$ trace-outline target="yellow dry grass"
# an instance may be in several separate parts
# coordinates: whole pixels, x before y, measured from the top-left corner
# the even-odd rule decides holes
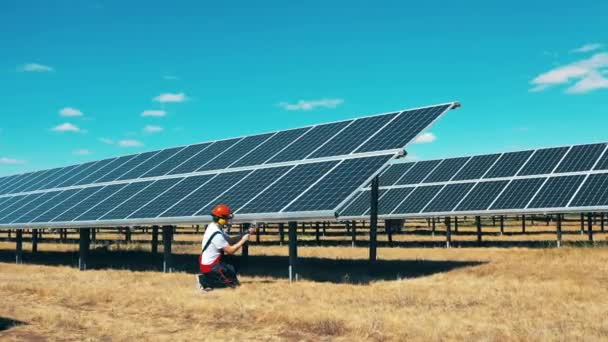
[[[0,299],[0,319],[10,319],[25,323],[0,332],[0,340],[174,340],[419,340],[423,341],[464,340],[502,341],[507,340],[599,340],[608,338],[608,248],[525,249],[519,248],[379,248],[378,254],[380,261],[377,271],[369,272],[366,265],[368,249],[345,247],[305,247],[299,249],[301,281],[290,285],[285,278],[287,246],[250,246],[250,271],[241,277],[243,286],[235,290],[216,290],[207,294],[196,291],[194,275],[184,272],[165,274],[154,271],[135,271],[108,266],[82,272],[58,262],[48,266],[32,264],[14,265],[8,260],[15,244],[2,242],[0,246]],[[77,245],[39,244],[40,256],[25,255],[34,263],[42,257],[76,259],[74,254],[56,252],[77,249]],[[117,247],[122,253],[114,265],[128,262],[131,257],[149,256],[146,247]],[[177,261],[195,260],[199,246],[174,246]],[[112,256],[113,251],[98,254],[93,250],[90,259]]]

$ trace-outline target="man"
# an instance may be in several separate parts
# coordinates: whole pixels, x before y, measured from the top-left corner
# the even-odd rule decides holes
[[[240,285],[234,266],[222,259],[225,253],[231,255],[237,252],[249,239],[250,233],[255,232],[255,228],[251,228],[250,230],[240,237],[230,238],[225,231],[229,226],[233,217],[231,209],[226,204],[219,204],[212,210],[211,214],[213,222],[209,224],[205,231],[202,243],[202,252],[199,258],[200,269],[202,274],[198,276],[199,287],[208,292],[214,288],[223,288],[228,287],[233,288]]]

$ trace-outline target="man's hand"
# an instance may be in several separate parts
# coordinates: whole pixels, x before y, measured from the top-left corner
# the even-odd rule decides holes
[[[255,226],[251,226],[248,231],[248,234],[255,234],[257,232],[258,228]]]
[[[250,234],[247,233],[243,235],[241,239],[241,241],[245,242],[249,241],[250,238]]]

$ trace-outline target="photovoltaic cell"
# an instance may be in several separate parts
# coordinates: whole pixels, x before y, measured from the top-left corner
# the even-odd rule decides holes
[[[386,150],[403,148],[443,113],[449,109],[451,105],[443,105],[441,106],[429,107],[401,112],[397,118],[384,128],[372,139],[356,150],[355,152],[365,152],[381,150]]]
[[[136,167],[150,158],[160,151],[150,151],[152,152],[147,152],[137,155],[132,159],[131,159],[122,165],[109,172],[109,173],[94,182],[96,183],[109,182],[117,180],[121,176]]]
[[[606,151],[600,159],[599,161],[594,168],[594,170],[608,170],[608,151]]]
[[[568,203],[585,178],[585,175],[576,175],[574,176],[562,176],[549,178],[535,197],[528,207],[529,208],[543,208],[566,207]]]
[[[237,214],[279,212],[293,200],[307,189],[316,181],[338,163],[337,160],[319,163],[299,165],[261,194],[238,211]]]
[[[587,179],[570,204],[569,207],[585,207],[608,206],[608,174],[591,174]]]
[[[216,175],[201,175],[199,176],[194,176],[186,178],[175,186],[129,216],[129,218],[153,218],[158,216],[177,203],[214,177]]]
[[[84,214],[78,216],[75,220],[78,221],[83,221],[96,220],[98,219],[144,189],[152,183],[152,181],[145,181],[143,182],[139,182],[129,183],[128,185],[117,191],[102,201],[98,202],[98,204],[93,206],[88,210],[80,211]]]
[[[490,168],[496,161],[500,156],[500,154],[493,154],[489,155],[483,155],[472,157],[469,161],[454,177],[451,181],[478,179],[482,177]]]
[[[211,143],[201,143],[203,144],[192,145],[188,146],[166,160],[151,169],[141,177],[153,177],[165,175],[183,163],[211,145]]]
[[[81,189],[73,189],[67,190],[54,200],[55,204],[47,203],[43,205],[43,213],[36,217],[30,221],[35,223],[42,222],[48,222],[65,212],[102,188],[103,187],[93,187]]]
[[[406,174],[415,163],[401,163],[397,164],[393,164],[382,173],[379,178],[379,186],[390,186],[395,184],[399,178]]]
[[[229,149],[219,155],[208,163],[199,168],[198,171],[211,170],[217,170],[226,168],[247,153],[253,150],[272,136],[274,134],[260,134],[262,135],[257,135],[245,137]]]
[[[581,145],[573,146],[558,167],[555,171],[559,173],[566,172],[587,171],[592,169],[598,159],[606,147],[606,144],[601,144]]]
[[[137,166],[132,169],[118,178],[118,180],[136,179],[142,176],[149,171],[178,152],[184,148],[182,147],[178,147],[176,148],[171,148],[163,150],[159,152],[153,156]]]
[[[54,197],[60,193],[60,191],[56,191],[52,192],[41,193],[35,200],[29,202],[27,205],[23,206],[11,214],[3,218],[1,223],[27,222],[30,220],[24,220],[29,214],[29,213]]]
[[[126,156],[115,158],[105,159],[101,161],[96,165],[94,170],[92,170],[86,174],[75,178],[75,179],[69,181],[65,186],[73,186],[78,185],[89,184],[100,178],[114,169],[125,163],[129,160],[135,157],[135,155]]]
[[[89,163],[65,167],[61,172],[57,172],[56,174],[40,183],[34,188],[30,188],[26,191],[38,190],[43,189],[51,189],[56,187],[67,179],[74,176],[81,171],[91,166],[94,162]]]
[[[70,174],[69,177],[65,177],[52,187],[58,188],[63,187],[70,186],[79,180],[89,175],[97,170],[99,164],[103,161],[95,161],[92,162],[81,164],[81,167],[77,171]],[[49,184],[44,185],[44,189],[50,189]]]
[[[19,208],[28,208],[29,204],[36,201],[43,194],[37,193],[39,194],[34,194],[26,195],[24,199],[20,201],[7,210],[2,212],[0,215],[0,224],[5,223],[9,223],[16,218],[20,216]],[[15,218],[14,215],[18,215]]]
[[[351,122],[352,121],[344,121],[335,123],[315,126],[299,139],[265,163],[273,163],[290,161],[303,159],[324,143],[330,139]]]
[[[459,158],[444,159],[426,179],[424,179],[424,183],[442,182],[449,181],[463,166],[468,161],[470,157],[463,157]]]
[[[176,168],[170,171],[169,174],[177,174],[188,173],[193,172],[200,168],[211,160],[219,155],[241,140],[241,138],[234,138],[236,139],[223,140],[215,142],[191,158],[184,162]]]
[[[437,166],[442,160],[430,160],[428,161],[422,161],[418,162],[405,174],[397,181],[397,185],[418,184],[428,176]]]
[[[39,171],[37,172],[32,172],[24,174],[13,182],[12,184],[4,189],[3,190],[3,194],[9,194],[16,193],[15,190],[17,189],[25,186],[34,179],[39,176],[43,173],[43,171]]]
[[[14,223],[26,223],[31,221],[59,203],[65,200],[64,193],[67,191],[57,191],[52,193],[56,194],[52,198],[40,205],[36,208],[32,210],[15,220]]]
[[[127,218],[128,216],[141,208],[153,199],[174,185],[182,179],[180,178],[157,180],[136,194],[101,217],[98,219],[105,220],[114,220]]]
[[[269,159],[280,151],[306,133],[311,127],[296,129],[278,132],[278,133],[254,150],[249,153],[233,164],[229,167],[240,167],[264,164]]]
[[[515,176],[534,151],[519,151],[521,152],[504,153],[500,158],[488,172],[483,178],[493,178],[510,177]]]
[[[420,186],[415,188],[405,201],[402,202],[395,210],[392,214],[401,214],[418,213],[422,211],[425,207],[433,198],[443,187],[443,185],[434,185],[430,186]]]
[[[412,187],[403,188],[391,189],[382,194],[378,204],[378,215],[387,215],[391,213],[404,199],[407,200],[406,197],[415,189]],[[368,196],[367,207],[369,213],[370,206],[370,200]]]
[[[223,203],[228,205],[234,211],[236,211],[259,194],[271,184],[291,169],[294,167],[292,166],[286,166],[284,167],[276,167],[256,170],[243,181],[223,194],[214,201],[200,210],[199,214],[209,213],[217,203]]]
[[[546,178],[530,178],[526,179],[517,179],[512,181],[492,206],[491,209],[495,210],[506,209],[524,209],[544,182]]]
[[[353,216],[360,216],[364,215],[370,206],[370,191],[362,191],[354,200],[347,204],[345,208],[340,211],[340,216],[346,216],[344,217]]]
[[[445,186],[442,190],[429,204],[424,210],[424,212],[447,212],[452,211],[469,191],[474,185],[474,183],[459,183],[455,184],[449,184]]]
[[[327,210],[333,210],[352,193],[361,186],[391,158],[391,156],[379,156],[375,157],[370,157],[345,160],[293,203],[283,211],[287,212]]]
[[[478,182],[475,186],[457,207],[455,211],[468,211],[487,210],[501,192],[507,185],[509,181],[504,180],[502,181],[498,181]]]
[[[237,172],[225,173],[219,174],[204,185],[180,201],[174,206],[159,216],[164,217],[184,217],[193,216],[202,208],[212,201],[217,197],[240,181],[253,171],[241,171]],[[208,214],[207,212],[202,215]]]
[[[32,179],[28,182],[23,183],[22,185],[17,188],[14,188],[12,192],[15,193],[27,192],[39,189],[41,183],[45,183],[53,174],[58,173],[59,169],[51,169],[51,170],[36,172],[39,176]]]
[[[319,158],[323,157],[349,154],[369,138],[373,134],[379,130],[387,123],[397,115],[397,113],[390,114],[359,119],[355,120],[352,124],[335,136],[325,145],[311,155],[307,159]]]
[[[109,198],[114,194],[128,185],[126,184],[115,184],[103,187],[99,186],[85,189],[86,191],[77,194],[74,199],[70,198],[70,202],[78,200],[78,202],[73,204],[69,209],[61,213],[51,221],[55,222],[72,221],[101,202]]]
[[[520,176],[533,175],[550,174],[563,157],[568,151],[569,147],[558,147],[556,148],[552,148],[536,150],[533,155],[518,174]]]

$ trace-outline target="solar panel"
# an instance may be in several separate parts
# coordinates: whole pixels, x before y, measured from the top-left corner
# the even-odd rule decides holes
[[[398,180],[396,184],[398,185],[417,184],[421,182],[440,164],[441,160],[432,160],[430,161],[424,161],[418,162],[405,174]]]
[[[445,212],[452,211],[462,199],[470,190],[474,185],[474,183],[458,183],[446,185],[438,195],[425,207],[424,212]]]
[[[558,147],[556,148],[551,148],[536,150],[525,165],[518,174],[520,176],[548,174],[552,172],[568,151],[570,147]]]
[[[370,198],[370,190],[362,191],[344,208],[340,212],[340,216],[348,217],[355,216],[361,216],[365,214],[369,208],[371,199]]]
[[[415,189],[412,187],[408,187],[406,188],[399,188],[382,191],[379,202],[378,207],[378,211],[379,215],[387,215],[391,213],[402,201],[407,200],[407,198],[411,193]],[[370,199],[368,194],[367,208],[370,206]]]
[[[320,178],[338,164],[337,160],[319,163],[299,165],[265,191],[265,193],[270,193],[274,195],[270,196],[263,196],[263,194],[258,196],[236,212],[237,214],[279,212],[317,181]]]
[[[286,148],[270,159],[267,163],[271,163],[284,162],[303,159],[329,140],[352,122],[353,121],[345,121],[324,125],[315,126]]]
[[[555,172],[561,173],[564,172],[587,171],[592,169],[598,159],[606,148],[606,144],[601,144],[581,145],[573,146],[560,164]]]
[[[472,157],[464,167],[453,177],[452,181],[463,180],[478,179],[482,177],[492,166],[500,156],[500,154],[493,154],[489,155],[483,155]]]
[[[186,178],[175,186],[154,199],[150,203],[146,204],[129,216],[131,218],[152,218],[157,217],[183,199],[188,195],[195,191],[212,179],[216,175],[203,175],[199,176],[195,176]]]
[[[524,209],[538,190],[543,184],[547,178],[528,178],[526,179],[517,179],[512,181],[494,203],[491,208],[494,209]]]
[[[431,186],[420,186],[416,188],[412,192],[405,201],[402,202],[393,212],[393,214],[398,214],[417,213],[421,212],[424,208],[437,194],[443,187],[443,185],[433,185]]]
[[[401,163],[397,164],[394,164],[389,167],[383,172],[379,178],[379,186],[390,186],[395,184],[399,178],[400,178],[416,163]]]
[[[356,149],[360,145],[370,138],[370,136],[377,132],[398,114],[397,113],[390,114],[355,120],[355,121],[338,134],[329,140],[328,143],[323,146],[307,158],[318,158],[336,155],[348,154]]]
[[[424,181],[424,183],[444,182],[449,180],[466,164],[470,157],[463,157],[461,158],[444,159]]]
[[[357,152],[366,152],[378,150],[385,150],[401,148],[405,146],[415,138],[439,117],[448,110],[454,107],[453,103],[444,105],[411,110],[401,112],[397,118],[377,133],[374,139],[367,142],[362,146],[355,151]]]
[[[356,190],[389,160],[391,156],[379,156],[373,157],[361,158],[346,160],[341,163],[310,189],[293,203],[283,210],[287,212],[324,210],[336,208],[342,201]]]
[[[455,210],[458,211],[478,211],[487,210],[496,198],[503,190],[510,181],[503,180],[501,181],[478,182],[475,186],[462,201]]]
[[[219,201],[229,202],[243,219],[301,218],[330,218],[367,182],[386,167],[389,160],[402,153],[402,149],[446,111],[458,105],[455,103],[440,105],[288,130],[164,149],[0,178],[0,188],[10,195],[0,193],[0,227],[9,227],[18,223],[34,227],[75,227],[125,224],[176,223],[191,219],[201,222],[208,220],[210,208]],[[392,194],[403,193],[410,190],[395,190]]]
[[[510,177],[515,176],[524,164],[529,158],[532,155],[533,151],[519,151],[521,152],[504,153],[500,158],[485,175],[483,178],[493,178]]]
[[[603,155],[598,162],[594,168],[594,170],[608,170],[608,151],[605,151]]]
[[[576,175],[572,176],[562,176],[549,178],[529,206],[529,208],[543,208],[566,207],[568,203],[585,178],[585,175]]]
[[[595,174],[589,175],[587,179],[570,204],[569,207],[585,207],[608,206],[608,174],[604,173],[605,174]]]

